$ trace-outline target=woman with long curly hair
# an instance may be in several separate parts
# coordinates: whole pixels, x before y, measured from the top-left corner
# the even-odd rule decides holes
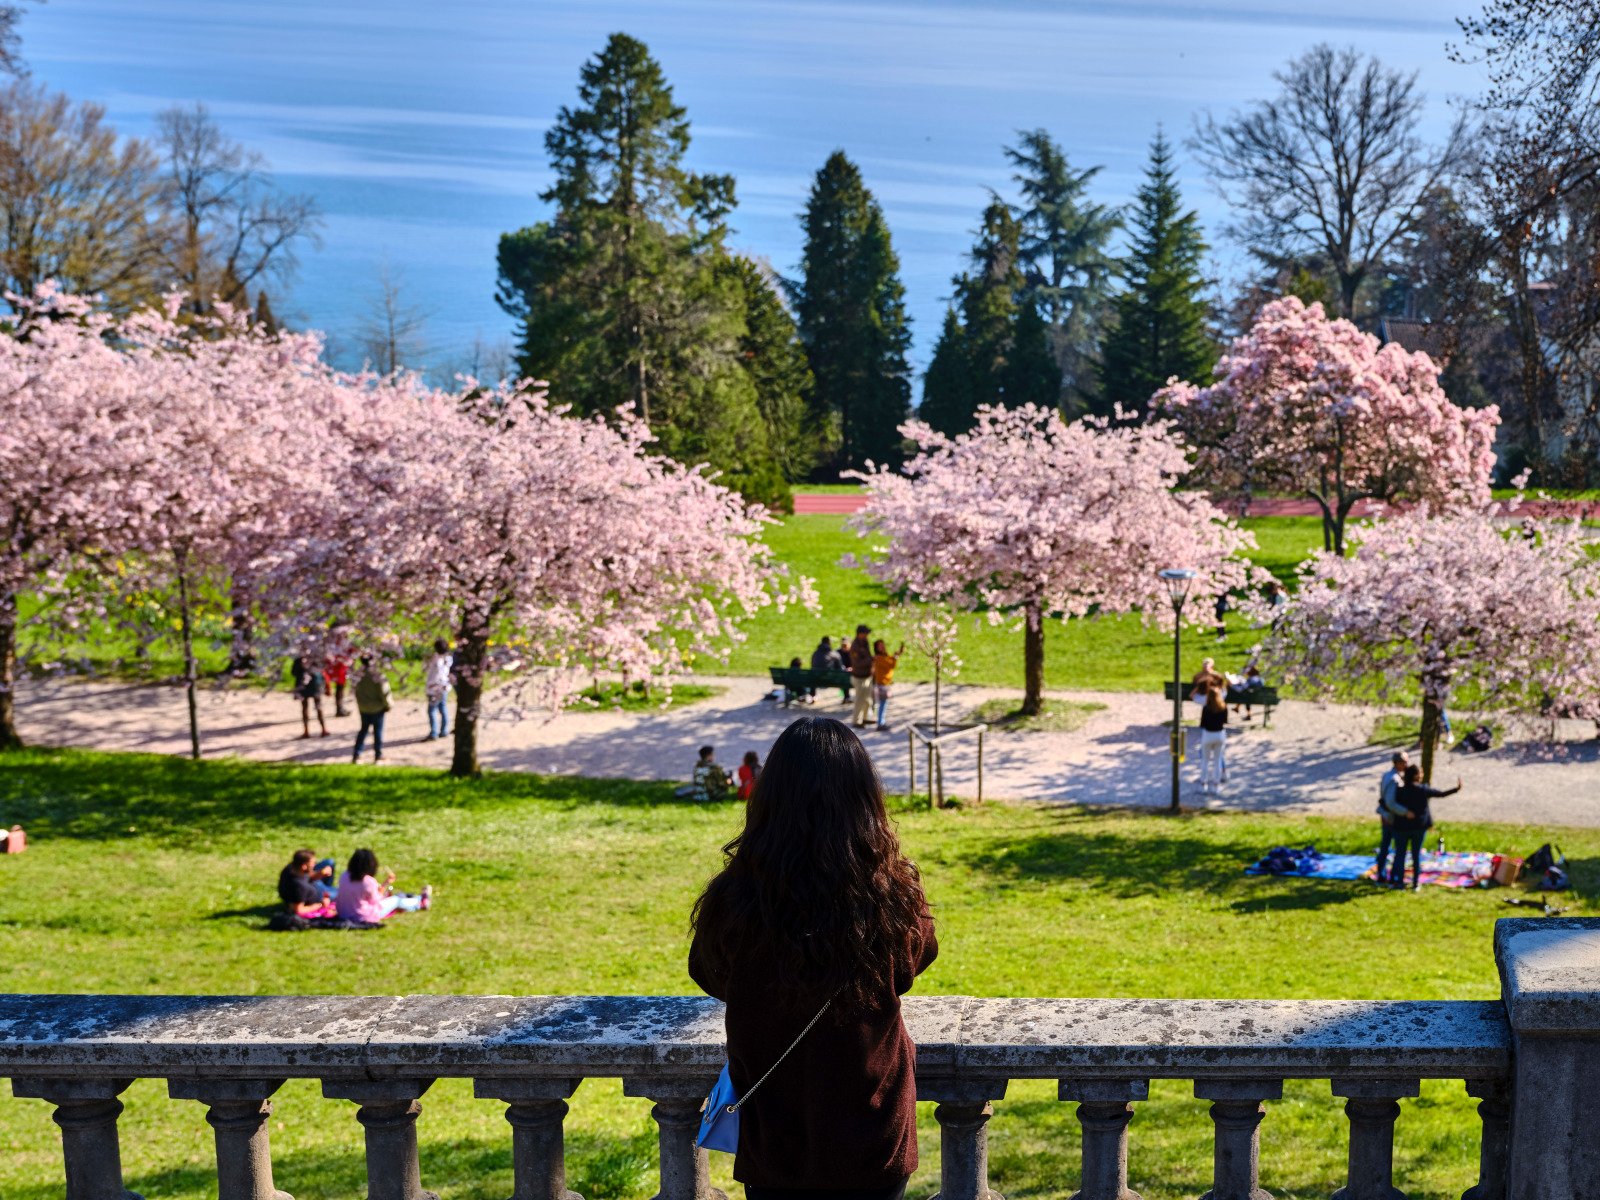
[[[749,800],[743,832],[724,847],[725,867],[708,884],[693,908],[689,974],[707,993],[725,1002],[730,1080],[743,1103],[734,1173],[750,1200],[793,1200],[810,1193],[836,1200],[897,1200],[917,1164],[915,1125],[915,1048],[902,1022],[899,998],[938,955],[933,923],[915,865],[905,858],[886,814],[878,773],[857,736],[837,719],[811,715],[794,721],[776,740]]]

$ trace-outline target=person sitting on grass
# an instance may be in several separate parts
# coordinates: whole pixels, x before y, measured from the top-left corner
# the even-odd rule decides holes
[[[288,912],[297,917],[313,918],[333,915],[334,908],[314,881],[316,853],[311,849],[303,848],[295,851],[290,862],[281,870],[278,885],[278,894]]]
[[[433,890],[430,884],[419,894],[398,893],[393,888],[395,876],[392,871],[386,873],[385,881],[381,885],[376,877],[379,866],[377,857],[371,849],[361,848],[352,853],[347,869],[340,877],[335,904],[338,917],[344,920],[366,924],[377,924],[396,911],[416,911],[430,908]]]
[[[745,801],[749,800],[761,770],[761,766],[758,753],[752,750],[746,752],[741,765],[738,769],[738,798]]]
[[[700,748],[697,762],[693,770],[692,780],[686,795],[698,802],[711,802],[725,800],[731,785],[729,775],[714,759],[714,746],[707,745]]]

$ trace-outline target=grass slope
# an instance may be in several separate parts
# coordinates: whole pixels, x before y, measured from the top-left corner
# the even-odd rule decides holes
[[[468,784],[409,769],[309,768],[32,750],[0,761],[0,823],[22,822],[31,832],[28,853],[0,860],[0,987],[7,991],[321,993],[686,993],[687,910],[741,820],[737,804],[703,807],[672,801],[668,786],[499,774]],[[942,955],[916,988],[920,994],[1218,997],[1487,998],[1497,993],[1490,943],[1492,920],[1508,911],[1492,892],[1395,894],[1352,884],[1247,879],[1239,867],[1272,843],[1313,841],[1330,850],[1367,851],[1373,835],[1365,821],[1206,815],[1178,819],[995,804],[974,811],[898,814],[904,845],[921,866],[940,926]],[[339,855],[370,844],[408,886],[437,885],[438,906],[371,935],[264,933],[277,868],[299,844]],[[502,1200],[510,1191],[510,1138],[499,1105],[471,1100],[468,1083],[443,1081],[426,1096],[420,1129],[424,1183],[449,1200]],[[654,1131],[644,1102],[622,1098],[617,1082],[597,1079],[579,1089],[567,1127],[572,1186],[591,1200],[640,1200],[653,1192]],[[127,1092],[122,1144],[130,1188],[147,1195],[186,1200],[214,1195],[210,1134],[199,1105],[167,1100],[161,1083],[143,1080]],[[295,1081],[280,1091],[272,1126],[279,1187],[304,1200],[361,1195],[360,1133],[349,1103],[324,1101],[314,1083]],[[1009,1197],[1066,1197],[1077,1179],[1078,1125],[1048,1083],[1019,1082],[998,1105],[990,1140],[994,1185]],[[1345,1121],[1323,1082],[1292,1085],[1263,1126],[1264,1185],[1281,1197],[1326,1196],[1342,1179]],[[1459,1083],[1437,1083],[1403,1106],[1396,1157],[1402,1186],[1415,1198],[1454,1198],[1472,1181],[1477,1121]],[[1133,1128],[1132,1185],[1150,1200],[1195,1196],[1207,1186],[1211,1123],[1184,1083],[1159,1083]],[[45,1104],[0,1098],[0,1194],[10,1200],[60,1196],[59,1140]],[[1449,826],[1451,845],[1527,851],[1553,836],[1566,848],[1581,895],[1600,885],[1600,832]],[[924,1105],[922,1165],[910,1194],[936,1190],[937,1138]],[[712,1158],[717,1185],[731,1188],[726,1157]]]

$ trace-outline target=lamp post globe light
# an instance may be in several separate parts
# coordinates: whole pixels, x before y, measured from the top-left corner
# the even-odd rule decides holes
[[[1184,758],[1184,731],[1182,725],[1181,614],[1197,572],[1186,568],[1168,568],[1160,571],[1159,576],[1165,584],[1172,603],[1175,617],[1174,630],[1173,718],[1170,736],[1171,778],[1170,812],[1180,812],[1180,768]]]

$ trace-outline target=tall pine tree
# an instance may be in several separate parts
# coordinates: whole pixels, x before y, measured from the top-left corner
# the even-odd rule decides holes
[[[1173,168],[1170,144],[1159,130],[1151,146],[1145,182],[1138,192],[1137,207],[1130,220],[1132,236],[1130,250],[1122,265],[1123,289],[1114,300],[1115,323],[1102,343],[1100,404],[1107,413],[1118,403],[1127,410],[1144,414],[1152,395],[1174,377],[1197,384],[1209,378],[1218,350],[1207,329],[1208,308],[1201,296],[1206,286],[1200,272],[1206,248],[1195,211],[1184,211]]]
[[[562,108],[544,140],[556,181],[540,197],[555,208],[550,220],[501,236],[497,300],[520,323],[518,366],[524,374],[550,380],[555,394],[581,412],[608,412],[629,404],[656,434],[664,451],[684,461],[703,461],[726,473],[754,498],[782,502],[784,489],[768,486],[777,475],[757,404],[757,390],[740,356],[745,327],[745,294],[736,272],[725,269],[726,218],[735,203],[732,177],[695,175],[682,165],[690,143],[689,121],[645,44],[616,33],[581,70],[577,105]]]
[[[736,276],[744,299],[745,331],[739,342],[741,358],[754,386],[757,404],[775,464],[788,482],[804,480],[819,458],[822,434],[812,419],[807,397],[813,382],[796,324],[779,291],[777,278],[768,266],[742,256],[728,256],[725,267]]]
[[[816,175],[802,218],[804,246],[799,278],[790,289],[813,380],[810,394],[813,424],[834,468],[855,468],[867,462],[892,463],[899,460],[899,428],[910,408],[909,363],[910,332],[898,262],[881,209],[864,183],[858,168],[842,151],[834,151]]]
[[[955,435],[971,428],[978,405],[1017,406],[1031,402],[1054,408],[1060,392],[1060,373],[1051,354],[1045,323],[1027,291],[1020,263],[1018,223],[1007,205],[996,199],[986,208],[978,235],[970,253],[968,270],[954,279],[956,305],[947,316],[925,379],[920,417],[942,432]]]
[[[1042,128],[1020,133],[1018,144],[1004,150],[1014,169],[1021,200],[1016,212],[1020,227],[1020,250],[1028,296],[1045,321],[1051,351],[1060,370],[1062,407],[1071,410],[1093,395],[1098,382],[1093,365],[1108,312],[1108,300],[1116,264],[1108,246],[1121,224],[1117,211],[1088,201],[1087,188],[1101,167],[1073,170],[1062,148]]]

